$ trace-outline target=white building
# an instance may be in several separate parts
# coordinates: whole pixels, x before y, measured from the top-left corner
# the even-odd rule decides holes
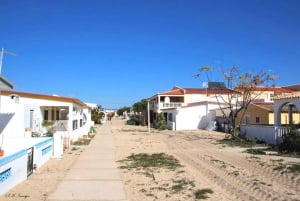
[[[19,92],[7,90],[2,90],[0,97],[0,113],[11,113],[14,115],[2,132],[4,138],[21,137],[27,137],[33,133],[38,136],[44,136],[49,132],[64,132],[65,145],[68,146],[71,142],[76,140],[83,135],[88,133],[90,128],[94,124],[91,120],[91,109],[83,102],[75,98],[63,97],[55,95],[47,95],[24,92]]]
[[[19,92],[8,90],[0,90],[0,151],[4,151],[4,155],[0,156],[0,195],[6,192],[11,188],[23,181],[37,168],[41,166],[52,157],[62,157],[64,148],[68,148],[71,143],[89,132],[90,128],[94,124],[91,120],[91,108],[81,101],[75,98],[30,93],[26,92]]]
[[[213,102],[203,101],[204,102],[191,103],[186,106],[170,109],[162,110],[167,113],[167,128],[171,130],[188,130],[207,129],[214,121],[216,116],[214,110],[219,108],[219,106],[217,102]]]
[[[159,93],[155,95],[150,98],[150,121],[155,124],[159,113],[163,113],[167,121],[167,128],[173,130],[186,130],[205,129],[213,123],[215,117],[215,113],[210,110],[219,109],[219,105],[228,100],[228,94],[237,92],[226,88],[215,89],[217,88],[187,88],[173,87],[171,90]]]

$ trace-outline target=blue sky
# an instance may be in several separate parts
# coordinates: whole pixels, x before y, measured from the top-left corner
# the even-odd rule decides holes
[[[256,72],[263,70],[280,76],[277,85],[286,85],[299,84],[300,43],[300,1],[295,0],[143,0],[27,0],[0,0],[0,47],[15,52],[18,56],[4,55],[2,70],[2,74],[16,85],[15,91],[22,91],[45,94],[56,94],[61,96],[74,97],[86,102],[91,102],[99,104],[106,108],[119,108],[123,106],[130,106],[134,103],[160,92],[168,90],[174,86],[189,87],[201,87],[205,77],[198,79],[192,78],[201,66],[207,65],[215,67],[221,66],[225,69],[235,65],[243,72]],[[222,81],[218,74],[211,74],[211,80]]]

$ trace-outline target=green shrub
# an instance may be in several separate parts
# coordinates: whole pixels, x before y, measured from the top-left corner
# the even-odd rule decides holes
[[[300,153],[300,132],[293,126],[291,126],[289,133],[286,134],[282,136],[283,141],[278,147],[280,152],[283,153],[291,153],[295,152]]]
[[[127,124],[130,125],[140,125],[140,122],[138,117],[136,116],[131,116],[129,120],[127,120]]]
[[[158,130],[165,130],[167,127],[166,119],[163,113],[161,113],[158,115],[158,119],[156,127]]]

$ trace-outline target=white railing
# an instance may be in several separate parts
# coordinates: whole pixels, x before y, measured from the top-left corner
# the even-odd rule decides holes
[[[170,102],[172,103],[163,103],[163,108],[172,108],[175,107],[173,108],[181,107],[182,103],[174,102]]]
[[[290,132],[290,129],[287,127],[275,127],[275,137],[277,144],[283,143],[282,142],[282,137]]]
[[[261,140],[268,144],[277,145],[281,143],[282,143],[282,136],[290,132],[288,127],[279,127],[260,125],[240,125],[240,127],[241,135],[246,137],[247,138],[255,138],[259,140]]]
[[[43,127],[46,129],[49,129],[50,128],[54,130],[55,131],[68,131],[68,120],[45,120],[44,123]]]

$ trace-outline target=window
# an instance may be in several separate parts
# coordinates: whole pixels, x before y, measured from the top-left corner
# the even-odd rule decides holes
[[[257,124],[260,123],[260,117],[256,117],[255,121]]]
[[[73,120],[73,130],[76,130],[78,127],[78,120]]]
[[[48,120],[48,110],[44,110],[44,120]]]
[[[274,93],[270,93],[270,100],[273,101],[274,95]]]
[[[83,114],[83,125],[85,125],[87,121],[87,119],[86,114]]]
[[[56,120],[60,120],[59,115],[59,110],[56,110]]]
[[[244,116],[244,124],[249,124],[250,122],[250,117],[248,116]]]
[[[84,126],[83,125],[83,119],[80,119],[80,127]]]

